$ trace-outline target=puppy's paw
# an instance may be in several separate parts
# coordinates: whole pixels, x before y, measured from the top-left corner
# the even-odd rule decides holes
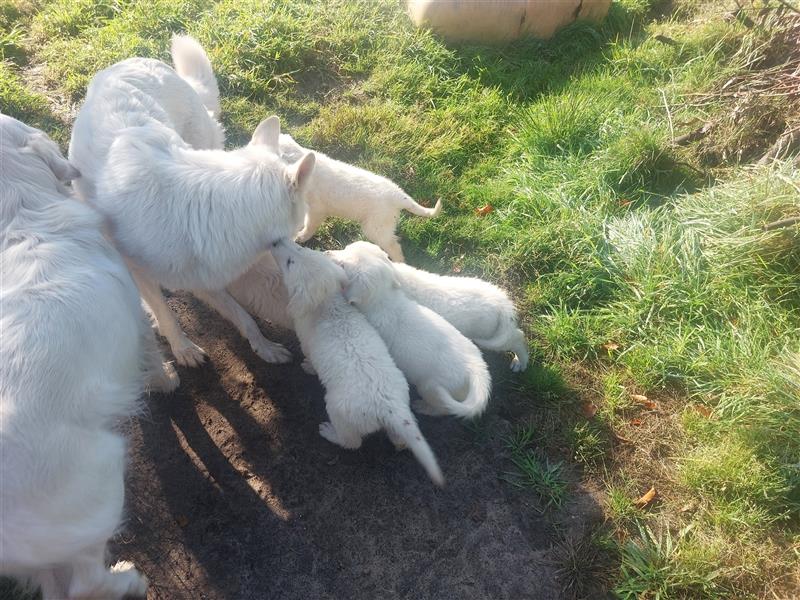
[[[170,393],[176,389],[180,384],[180,379],[171,361],[162,363],[162,369],[150,380],[150,390],[154,392],[163,393]]]
[[[306,374],[313,375],[318,375],[313,365],[308,358],[305,358],[300,365],[302,369]]]
[[[206,353],[203,349],[187,339],[184,342],[181,347],[172,349],[173,354],[175,357],[178,364],[183,366],[192,367],[196,367],[203,363],[207,357]]]
[[[412,410],[417,413],[428,416],[441,416],[447,413],[427,402],[426,400],[419,398],[412,401],[411,406]]]
[[[319,432],[321,436],[330,442],[334,444],[339,445],[339,440],[335,429],[331,422],[324,422],[319,425]]]
[[[118,580],[120,588],[124,589],[124,595],[134,597],[145,598],[147,594],[147,590],[149,586],[149,581],[143,574],[139,573],[131,562],[125,561],[118,561],[110,570],[114,577]]]
[[[280,364],[289,362],[292,358],[291,353],[282,345],[263,339],[253,343],[251,341],[251,346],[254,352],[264,361],[270,363]]]

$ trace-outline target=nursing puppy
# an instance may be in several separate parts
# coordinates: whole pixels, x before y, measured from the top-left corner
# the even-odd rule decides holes
[[[314,166],[314,154],[306,154],[290,166],[279,157],[277,144],[279,125],[276,116],[265,120],[256,128],[249,146],[229,152],[220,149],[222,130],[210,114],[218,110],[216,86],[209,62],[199,45],[189,38],[179,38],[173,46],[173,59],[180,72],[157,60],[134,58],[122,61],[95,75],[74,126],[69,157],[84,175],[75,185],[80,196],[105,216],[112,239],[126,259],[142,295],[155,316],[160,333],[166,337],[179,364],[194,366],[204,361],[205,352],[187,338],[163,298],[160,287],[189,290],[233,323],[260,357],[269,362],[286,362],[291,358],[287,349],[264,338],[251,316],[225,291],[225,287],[246,271],[274,240],[295,233],[305,213],[304,191]]]
[[[109,570],[105,565],[106,543],[122,523],[126,442],[113,425],[137,412],[140,393],[147,388],[169,392],[179,383],[173,368],[162,363],[152,330],[140,304],[139,295],[121,257],[101,233],[102,219],[94,210],[70,197],[63,182],[80,176],[46,134],[0,114],[0,307],[0,553],[0,574],[18,577],[42,588],[44,599],[83,598],[120,598],[125,595],[145,595],[148,581],[129,563],[119,563]]]
[[[292,316],[303,351],[315,370],[326,390],[325,402],[330,421],[320,425],[320,434],[331,442],[348,449],[360,448],[363,436],[384,429],[397,449],[408,447],[436,484],[442,486],[444,480],[434,455],[419,429],[409,406],[408,384],[390,356],[381,338],[359,311],[349,305],[342,295],[342,286],[348,282],[344,271],[322,253],[301,247],[285,240],[273,247],[273,253],[283,273],[289,296],[288,312]]]
[[[402,210],[428,218],[437,216],[441,209],[441,201],[437,201],[434,208],[425,208],[416,202],[398,186],[388,179],[368,171],[331,158],[316,151],[317,162],[309,181],[306,199],[308,207],[303,228],[295,239],[301,243],[309,240],[327,217],[335,216],[360,222],[365,237],[384,249],[394,261],[400,262],[404,260],[402,249],[395,234],[398,219]],[[307,152],[289,135],[283,133],[280,137],[280,152],[290,160],[296,160]]]
[[[505,291],[494,285],[479,278],[443,276],[417,269],[405,264],[393,263],[393,268],[403,291],[409,298],[429,308],[444,318],[479,347],[498,352],[511,352],[515,355],[511,362],[511,371],[520,372],[526,369],[529,357],[526,340],[518,324],[516,310],[513,303]],[[369,253],[388,262],[386,254],[378,247],[367,242],[356,242],[347,247],[351,252]]]
[[[294,326],[291,316],[287,313],[288,297],[288,292],[284,283],[281,271],[271,253],[267,252],[261,256],[251,268],[226,287],[227,290],[236,301],[251,313],[266,321],[283,328],[293,330]]]
[[[349,282],[345,290],[345,298],[359,309],[384,340],[393,359],[410,383],[416,386],[423,402],[414,407],[424,414],[438,415],[451,414],[462,417],[475,417],[486,409],[491,386],[489,371],[477,347],[443,318],[428,308],[409,299],[401,289],[401,285],[388,261],[369,252],[363,252],[349,245],[345,250],[328,252],[335,262],[344,268]]]

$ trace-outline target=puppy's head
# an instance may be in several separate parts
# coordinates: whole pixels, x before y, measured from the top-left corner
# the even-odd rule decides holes
[[[5,115],[0,115],[0,155],[7,156],[18,155],[14,170],[18,172],[7,175],[21,175],[20,170],[33,172],[26,179],[43,183],[47,181],[46,173],[57,182],[63,183],[80,177],[80,173],[62,154],[58,146],[43,132]]]
[[[289,302],[287,308],[290,314],[302,314],[314,309],[334,294],[340,293],[347,284],[348,280],[344,270],[323,253],[302,247],[286,239],[282,239],[274,244],[271,251],[283,275],[283,280],[289,295]]]
[[[349,282],[344,290],[345,299],[352,304],[367,307],[378,302],[389,290],[400,288],[400,282],[387,255],[375,245],[364,242],[356,242],[339,251],[330,251],[326,253],[338,264],[342,267],[347,275]]]

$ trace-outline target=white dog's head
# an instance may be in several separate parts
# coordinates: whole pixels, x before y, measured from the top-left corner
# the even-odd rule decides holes
[[[283,280],[289,294],[288,312],[293,315],[307,313],[321,304],[334,294],[341,293],[348,281],[345,271],[323,253],[302,247],[287,239],[275,242],[271,251],[283,275]]]
[[[34,182],[38,184],[56,188],[60,192],[64,191],[60,184],[80,177],[80,173],[62,154],[58,146],[43,132],[8,116],[0,114],[0,177],[5,181]]]
[[[344,269],[349,281],[344,291],[345,299],[352,304],[366,307],[378,301],[387,290],[400,288],[400,282],[386,253],[377,246],[367,242],[360,241],[350,244],[343,250],[325,252],[330,258]]]
[[[296,231],[302,227],[307,208],[304,196],[313,172],[316,161],[316,157],[314,153],[303,149],[298,145],[299,152],[295,152],[290,155],[281,155],[280,141],[282,137],[280,130],[280,121],[278,116],[274,115],[263,120],[256,128],[248,145],[248,149],[254,152],[266,151],[287,163],[285,169],[285,179],[290,191],[295,194],[295,215]]]

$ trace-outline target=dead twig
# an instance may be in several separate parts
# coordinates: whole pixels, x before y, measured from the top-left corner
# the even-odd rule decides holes
[[[767,224],[763,226],[763,231],[769,231],[773,230],[788,227],[800,223],[800,216],[796,217],[792,217],[783,219]]]

